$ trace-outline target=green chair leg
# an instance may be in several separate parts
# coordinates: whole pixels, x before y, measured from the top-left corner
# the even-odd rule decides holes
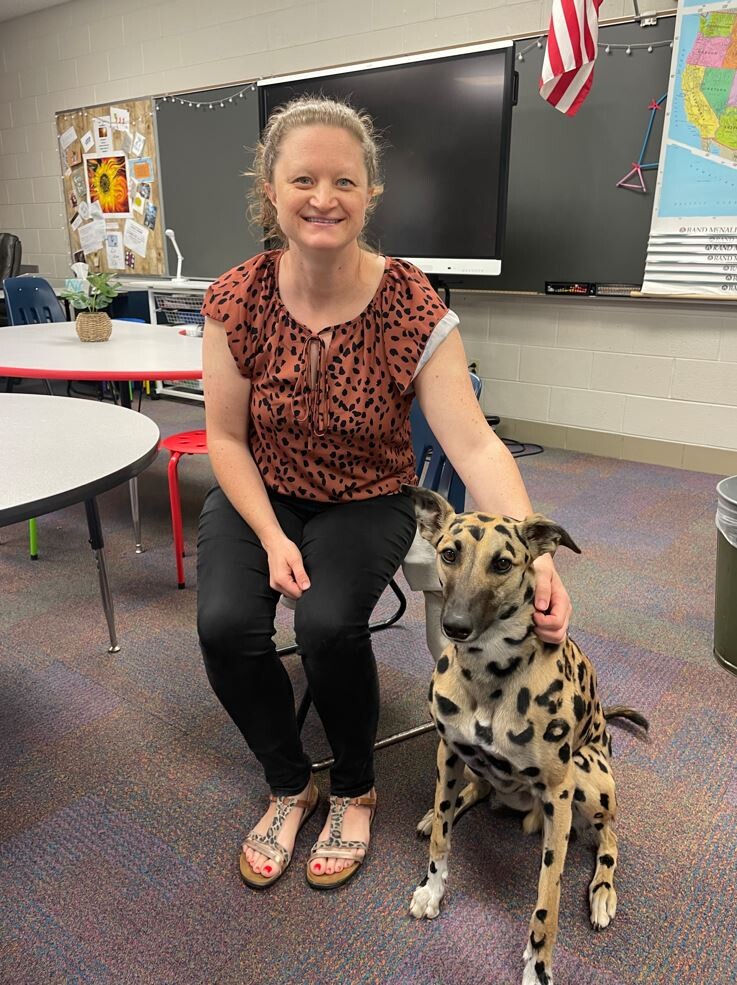
[[[29,549],[30,557],[33,561],[38,559],[38,547],[37,524],[36,518],[32,518],[28,521],[29,541]]]

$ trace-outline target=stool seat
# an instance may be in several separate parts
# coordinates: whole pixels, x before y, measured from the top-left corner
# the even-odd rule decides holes
[[[184,548],[178,475],[178,463],[182,455],[208,454],[206,430],[196,429],[171,435],[160,442],[160,447],[169,450],[170,459],[167,467],[173,536],[177,573],[178,588],[182,589],[186,586],[182,558],[184,554]]]
[[[160,446],[172,452],[178,452],[181,454],[207,454],[207,447],[206,430],[202,429],[194,430],[177,433],[165,438],[160,442]]]

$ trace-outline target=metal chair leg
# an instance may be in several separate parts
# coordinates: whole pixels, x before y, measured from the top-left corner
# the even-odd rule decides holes
[[[135,553],[140,554],[145,552],[141,542],[141,526],[139,506],[138,485],[137,476],[129,480],[129,491],[131,507],[131,511],[135,543]]]

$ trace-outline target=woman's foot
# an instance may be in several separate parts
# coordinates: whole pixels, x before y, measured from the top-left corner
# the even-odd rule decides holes
[[[271,797],[267,811],[249,834],[242,847],[243,857],[253,873],[271,882],[280,876],[291,858],[297,834],[300,829],[317,804],[317,789],[311,778],[306,788],[294,797]],[[274,835],[277,848],[275,854],[287,861],[279,861],[271,856],[260,851],[255,846],[260,838],[268,837],[269,830],[277,817],[277,812],[283,820]]]
[[[373,789],[366,794],[356,798],[330,797],[330,809],[325,825],[313,850],[308,866],[308,880],[314,886],[335,887],[348,879],[352,874],[349,870],[357,870],[365,857],[370,837],[370,829],[376,806],[376,793]],[[346,880],[325,879],[344,872]],[[331,849],[336,849],[335,854],[331,853]]]

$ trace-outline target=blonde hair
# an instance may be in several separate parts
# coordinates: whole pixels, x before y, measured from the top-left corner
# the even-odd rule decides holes
[[[347,103],[334,100],[321,95],[305,95],[294,99],[275,110],[269,118],[256,148],[253,167],[254,180],[248,195],[249,201],[248,215],[251,222],[263,228],[266,240],[275,240],[283,247],[287,246],[286,238],[278,224],[276,209],[267,196],[265,185],[273,183],[274,168],[282,141],[287,134],[298,127],[318,125],[342,128],[354,136],[361,145],[369,187],[374,191],[366,211],[367,217],[373,212],[383,187],[380,171],[380,147],[373,121],[366,111],[357,111]],[[361,246],[367,245],[361,240]]]

